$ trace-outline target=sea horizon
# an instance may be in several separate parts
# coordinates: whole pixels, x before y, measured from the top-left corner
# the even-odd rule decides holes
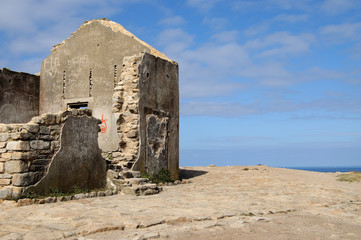
[[[317,166],[313,167],[280,167],[283,168],[299,170],[311,171],[318,172],[351,172],[349,171],[361,172],[361,166]]]

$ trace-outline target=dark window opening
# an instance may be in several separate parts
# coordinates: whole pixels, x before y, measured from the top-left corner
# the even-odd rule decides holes
[[[77,103],[68,103],[68,108],[75,109],[88,109],[88,103],[86,102],[79,102]]]

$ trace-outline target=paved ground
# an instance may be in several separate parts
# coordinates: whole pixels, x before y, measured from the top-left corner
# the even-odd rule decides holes
[[[150,196],[134,196],[120,195],[40,205],[17,207],[7,201],[0,204],[0,239],[153,239],[176,239],[180,240],[201,239],[361,239],[361,183],[336,182],[336,173],[320,173],[273,168],[262,166],[243,167],[237,167],[202,167],[182,169],[182,176],[191,180],[191,183],[167,187],[161,194]]]

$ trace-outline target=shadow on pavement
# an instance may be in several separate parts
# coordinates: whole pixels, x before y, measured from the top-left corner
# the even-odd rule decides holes
[[[180,179],[189,179],[199,176],[209,173],[207,171],[195,170],[184,169],[180,169],[180,171],[179,175]]]

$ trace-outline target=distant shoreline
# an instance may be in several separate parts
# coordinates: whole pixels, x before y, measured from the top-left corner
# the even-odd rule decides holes
[[[355,166],[357,167],[351,166],[353,167],[280,167],[283,168],[299,170],[302,170],[318,172],[348,172],[352,171],[361,172],[361,166],[359,167]]]

